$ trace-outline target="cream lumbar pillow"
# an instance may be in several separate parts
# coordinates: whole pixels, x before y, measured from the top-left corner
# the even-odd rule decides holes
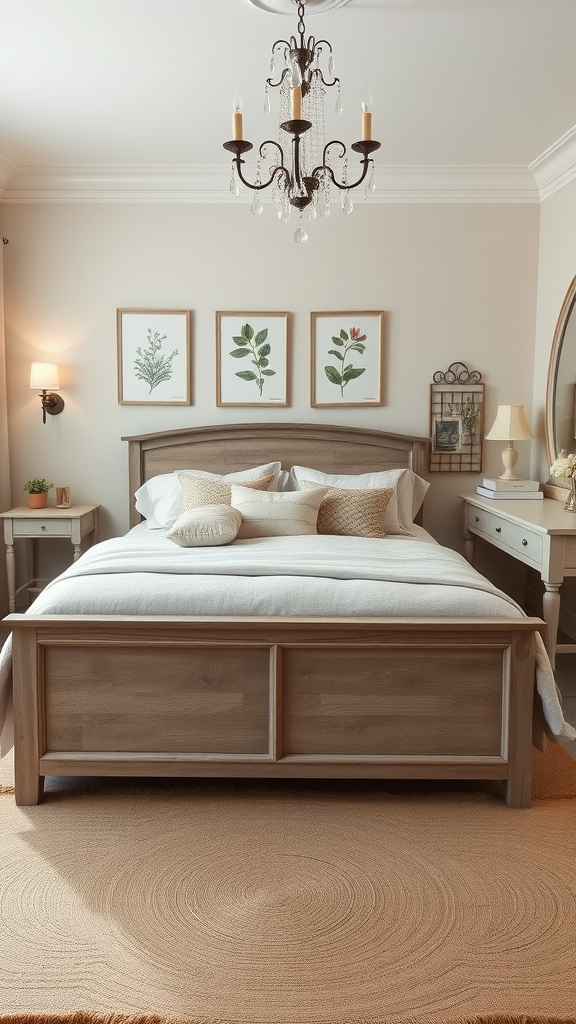
[[[183,472],[177,474],[181,485],[182,491],[183,513],[203,506],[225,504],[230,505],[231,499],[231,484],[223,480],[206,478],[189,474]],[[274,477],[270,475],[257,480],[241,480],[237,483],[249,488],[266,491]]]
[[[166,535],[167,538],[182,547],[213,546],[227,544],[233,541],[236,537],[241,524],[241,515],[239,511],[227,504],[215,504],[200,507],[181,514]]]
[[[283,492],[256,491],[251,487],[232,484],[231,505],[242,514],[242,521],[238,534],[238,539],[272,536],[308,535],[317,533],[316,525],[320,504],[327,488],[315,488],[307,491]]]
[[[381,538],[386,536],[384,529],[385,512],[394,493],[394,487],[378,489],[350,489],[331,487],[325,493],[320,505],[317,522],[317,533],[323,534]],[[317,483],[302,478],[299,483],[304,492],[317,488]]]

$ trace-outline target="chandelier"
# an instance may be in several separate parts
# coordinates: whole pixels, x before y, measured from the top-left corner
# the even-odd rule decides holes
[[[307,38],[304,19],[306,0],[292,0],[298,11],[297,33],[288,40],[280,39],[273,44],[270,65],[270,75],[265,84],[264,113],[271,114],[270,90],[279,89],[279,140],[266,140],[259,147],[255,179],[252,183],[244,176],[244,157],[254,146],[243,138],[242,98],[236,90],[233,102],[233,139],[223,145],[233,155],[230,189],[235,196],[240,196],[240,183],[254,191],[251,210],[256,216],[263,212],[261,193],[270,187],[278,218],[287,223],[293,211],[297,211],[299,224],[294,233],[295,242],[304,242],[308,237],[303,225],[304,212],[312,220],[329,216],[332,188],[339,190],[342,210],[351,214],[353,207],[350,192],[366,182],[365,198],[375,189],[374,164],[371,156],[381,145],[371,137],[372,119],[370,94],[366,92],[362,99],[361,140],[352,144],[350,148],[361,156],[358,180],[350,181],[346,146],[338,139],[325,143],[324,100],[328,89],[336,89],[335,113],[342,113],[340,79],[336,77],[332,45],[325,39]]]

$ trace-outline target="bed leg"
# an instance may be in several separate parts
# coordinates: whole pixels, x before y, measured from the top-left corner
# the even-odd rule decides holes
[[[531,804],[532,766],[532,738],[534,691],[535,686],[534,637],[522,633],[512,638],[512,670],[510,680],[510,695],[508,741],[508,756],[509,770],[508,777],[504,784],[505,801],[509,807],[518,809],[529,808]]]
[[[38,804],[42,800],[44,785],[44,777],[36,775],[36,777],[30,775],[29,779],[23,779],[18,777],[18,773],[15,773],[15,801],[18,806],[26,806]]]
[[[36,631],[31,629],[21,630],[15,629],[13,635],[13,656],[12,660],[13,680],[14,736],[15,755],[14,760],[15,790],[15,800],[17,805],[35,805],[41,800],[44,784],[44,777],[39,774],[39,759],[43,751],[43,699],[41,681],[41,672],[38,662]]]
[[[505,801],[508,806],[515,809],[525,809],[531,807],[531,770],[519,777],[511,776],[504,783],[504,789]]]

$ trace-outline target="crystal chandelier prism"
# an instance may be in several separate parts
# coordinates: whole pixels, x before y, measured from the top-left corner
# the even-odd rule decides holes
[[[374,164],[371,154],[380,148],[380,143],[372,139],[371,95],[365,92],[362,102],[362,139],[349,147],[361,157],[357,179],[350,182],[347,149],[340,140],[325,141],[324,104],[328,90],[335,90],[335,113],[342,113],[340,79],[336,76],[332,45],[325,39],[306,38],[305,17],[306,0],[292,0],[298,12],[297,33],[288,40],[280,39],[273,44],[270,65],[270,76],[265,82],[264,113],[271,114],[271,90],[279,90],[279,128],[277,140],[269,139],[260,144],[254,182],[249,182],[244,173],[245,156],[254,146],[243,138],[242,100],[237,90],[233,102],[233,139],[223,145],[233,155],[230,188],[235,197],[240,195],[240,183],[253,191],[252,212],[256,215],[263,213],[262,192],[269,188],[280,219],[287,223],[295,210],[300,221],[293,235],[296,242],[304,242],[308,237],[303,224],[305,213],[309,220],[329,216],[332,191],[338,189],[342,211],[351,214],[353,207],[350,192],[365,183],[365,198],[375,189]]]

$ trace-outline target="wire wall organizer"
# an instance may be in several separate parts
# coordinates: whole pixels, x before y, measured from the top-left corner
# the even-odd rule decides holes
[[[430,427],[431,439],[429,472],[482,472],[482,447],[484,423],[484,385],[480,371],[470,371],[464,363],[458,361],[451,364],[445,372],[436,371],[433,376],[433,382],[430,386]]]

